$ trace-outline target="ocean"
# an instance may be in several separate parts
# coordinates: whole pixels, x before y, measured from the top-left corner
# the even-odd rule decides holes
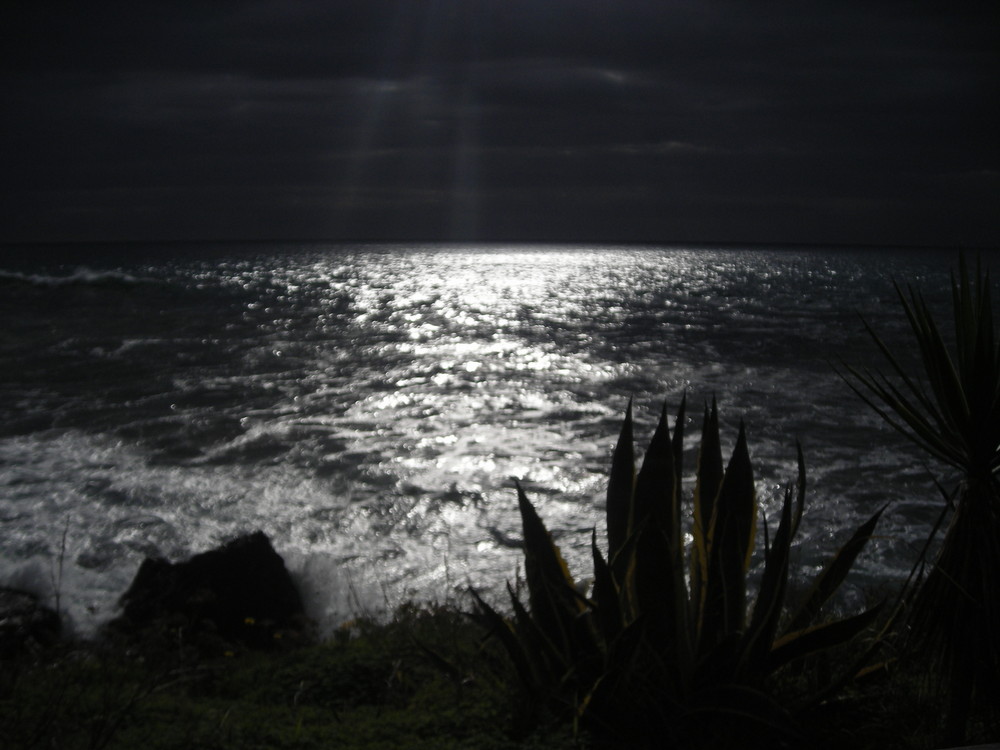
[[[513,478],[520,479],[580,579],[589,576],[591,528],[602,531],[606,471],[627,402],[634,399],[638,448],[643,450],[664,401],[672,413],[687,394],[690,474],[703,404],[718,399],[727,456],[742,418],[746,423],[761,508],[773,520],[785,486],[795,477],[796,440],[803,446],[809,480],[805,517],[795,549],[798,572],[813,573],[855,527],[885,503],[890,505],[847,590],[858,600],[904,579],[942,505],[931,478],[951,479],[881,421],[837,376],[839,364],[878,365],[878,353],[860,322],[863,315],[904,358],[913,354],[892,279],[916,285],[950,322],[949,272],[958,264],[956,251],[809,247],[580,246],[285,243],[48,246],[0,248],[0,584],[31,589],[64,610],[76,632],[86,636],[115,614],[116,602],[146,555],[178,559],[258,528],[270,536],[304,594],[310,614],[326,629],[357,614],[387,612],[404,601],[459,601],[470,584],[495,597],[518,572],[520,527]]]

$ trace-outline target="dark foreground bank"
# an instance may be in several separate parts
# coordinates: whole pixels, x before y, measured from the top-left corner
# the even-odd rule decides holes
[[[347,625],[328,642],[271,651],[231,650],[209,656],[175,632],[176,640],[140,645],[126,641],[60,645],[5,661],[0,672],[0,745],[6,748],[240,748],[484,748],[491,749],[608,747],[583,734],[574,737],[571,726],[525,723],[532,709],[504,676],[505,666],[493,649],[482,644],[482,633],[454,608],[408,606],[387,623],[360,621]],[[924,696],[920,674],[902,671],[857,686],[804,720],[809,742],[815,748],[930,750],[940,729],[941,708]],[[998,720],[984,711],[970,726],[969,742],[990,742],[989,722]]]
[[[458,606],[406,605],[387,622],[364,619],[344,624],[329,640],[315,640],[296,611],[298,597],[284,586],[283,565],[263,534],[254,534],[177,564],[149,561],[123,599],[123,614],[94,640],[82,643],[58,640],[58,627],[41,607],[24,620],[17,644],[10,610],[0,619],[8,626],[0,680],[0,745],[6,748],[350,748],[615,748],[614,737],[595,737],[546,716],[520,688],[505,655]],[[940,730],[941,715],[916,664],[903,663],[876,673],[801,719],[801,747],[828,748],[929,750]],[[987,742],[1000,717],[983,707],[970,725],[970,742]],[[21,614],[28,612],[26,599],[20,598]],[[253,578],[267,585],[247,586]]]

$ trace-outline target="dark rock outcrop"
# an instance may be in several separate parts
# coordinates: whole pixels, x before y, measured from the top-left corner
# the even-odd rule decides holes
[[[254,648],[268,648],[303,639],[308,629],[301,598],[281,558],[275,551],[266,535],[259,531],[231,541],[220,547],[194,556],[187,561],[172,563],[162,559],[147,558],[140,567],[131,585],[121,599],[122,615],[108,625],[113,633],[139,635],[146,631],[174,631],[191,641],[213,638]]]
[[[37,597],[29,593],[15,589],[0,587],[0,658],[11,658],[21,654],[52,645],[59,639],[62,628],[61,618],[57,612],[41,604]]]

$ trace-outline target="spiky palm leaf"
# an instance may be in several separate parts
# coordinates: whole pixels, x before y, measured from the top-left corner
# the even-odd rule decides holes
[[[975,689],[1000,699],[1000,536],[1000,342],[995,338],[989,274],[978,261],[974,279],[962,257],[958,277],[952,276],[954,339],[951,351],[929,306],[919,292],[910,287],[907,294],[896,284],[898,298],[909,323],[920,358],[920,378],[912,373],[866,321],[865,326],[886,361],[888,373],[848,367],[847,382],[884,420],[938,460],[961,472],[953,516],[934,567],[917,595],[911,621],[918,642],[933,652],[949,685],[953,702],[949,716],[948,742],[961,742],[969,703]]]

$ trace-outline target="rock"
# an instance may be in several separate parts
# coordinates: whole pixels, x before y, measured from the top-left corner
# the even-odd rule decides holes
[[[61,618],[57,612],[41,604],[37,597],[29,593],[15,589],[0,587],[0,658],[6,659],[27,652],[52,645],[59,639],[62,628]]]
[[[121,616],[109,624],[114,632],[136,634],[151,628],[168,628],[182,634],[190,640],[216,635],[227,641],[255,648],[270,648],[288,640],[299,640],[306,634],[307,621],[300,596],[281,558],[275,551],[266,535],[260,531],[232,540],[219,548],[198,554],[183,562],[171,563],[161,558],[147,558],[140,567],[132,583],[120,600],[123,610]]]

